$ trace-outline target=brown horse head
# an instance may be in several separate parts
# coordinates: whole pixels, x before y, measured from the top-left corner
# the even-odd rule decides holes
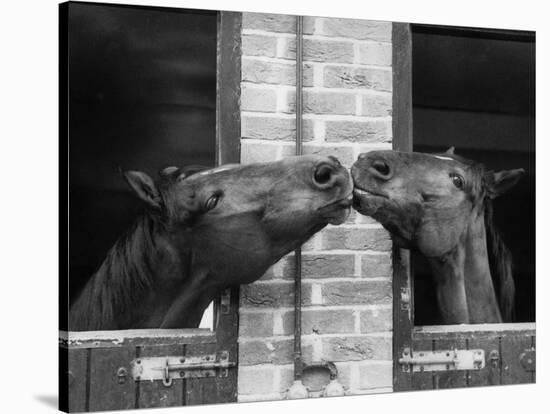
[[[95,311],[91,296],[108,287],[119,294],[132,296],[132,300],[112,299],[125,307],[116,310],[102,304],[100,309],[107,309],[106,316],[84,323],[76,323],[70,329],[116,329],[150,327],[177,328],[198,326],[204,309],[223,289],[256,280],[275,262],[298,247],[329,223],[340,224],[348,217],[351,206],[353,185],[349,173],[336,158],[311,155],[287,158],[276,162],[243,165],[228,165],[212,169],[167,167],[156,181],[143,172],[132,171],[125,173],[125,178],[138,196],[149,205],[148,213],[130,235],[118,241],[97,273],[82,293],[90,307],[75,303],[79,313]],[[101,300],[110,297],[108,292],[101,296]]]
[[[198,259],[203,257],[210,265],[218,278],[227,285],[250,282],[259,277],[259,272],[302,244],[314,234],[328,224],[339,224],[346,220],[351,206],[352,184],[349,174],[335,157],[308,156],[290,157],[276,162],[245,165],[229,165],[207,170],[169,168],[164,170],[156,184],[143,173],[132,172],[126,173],[127,180],[139,196],[151,206],[170,233],[183,235],[192,246]]]
[[[402,247],[415,249],[432,261],[432,268],[437,267],[436,284],[441,287],[455,286],[462,276],[456,272],[477,268],[474,273],[485,272],[485,264],[490,258],[480,259],[476,252],[487,255],[487,242],[494,244],[496,235],[492,228],[492,199],[503,193],[516,184],[524,171],[516,170],[496,172],[488,171],[480,164],[455,155],[452,148],[445,154],[406,153],[393,151],[377,151],[361,154],[351,169],[354,182],[354,206],[360,213],[371,216],[381,223],[392,235],[394,241]],[[455,294],[454,299],[446,298],[446,293],[438,291],[438,299],[448,322],[493,321],[501,318],[497,313],[480,315],[474,303],[474,294],[467,291],[468,301],[460,294]],[[510,302],[510,288],[513,297],[513,282],[510,275],[504,283],[509,286],[500,288],[501,308],[510,308],[509,304],[505,305],[501,302]],[[477,296],[482,295],[490,308],[491,294],[476,292]],[[448,280],[442,274],[454,273],[452,278]],[[441,302],[452,301],[452,305]],[[466,291],[470,290],[467,280]],[[448,267],[448,272],[441,268]]]

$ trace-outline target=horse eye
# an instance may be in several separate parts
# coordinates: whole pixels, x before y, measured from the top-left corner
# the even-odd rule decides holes
[[[459,189],[464,189],[464,178],[457,174],[452,173],[449,175],[454,185]]]
[[[207,211],[211,210],[216,207],[217,204],[219,200],[219,195],[213,195],[207,200],[204,206]]]

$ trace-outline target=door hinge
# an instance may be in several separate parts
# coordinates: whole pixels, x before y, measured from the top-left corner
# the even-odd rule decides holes
[[[420,372],[443,371],[472,370],[479,370],[485,367],[485,351],[482,349],[466,350],[460,350],[456,349],[452,350],[428,351],[415,351],[412,353],[410,348],[405,348],[399,362],[404,372]]]
[[[150,381],[161,380],[165,386],[171,386],[173,379],[201,378],[212,377],[228,377],[228,368],[236,366],[235,362],[230,362],[229,352],[225,351],[221,351],[214,354],[195,356],[177,356],[149,357],[137,358],[131,361],[130,365],[133,379],[136,381]]]

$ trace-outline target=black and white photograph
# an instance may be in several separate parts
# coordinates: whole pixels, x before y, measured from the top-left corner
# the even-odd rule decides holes
[[[162,408],[187,411],[206,405],[220,413],[230,403],[259,403],[289,410],[300,401],[309,403],[362,396],[355,409],[369,410],[369,399],[396,397],[404,392],[450,390],[440,399],[462,399],[497,386],[508,386],[505,393],[540,388],[536,362],[539,283],[536,258],[544,232],[537,218],[536,178],[539,167],[536,117],[539,25],[526,26],[439,20],[421,12],[410,21],[376,14],[329,15],[311,6],[306,14],[275,12],[268,6],[252,9],[197,7],[197,2],[108,2],[70,1],[49,5],[57,19],[58,132],[50,141],[57,154],[57,206],[58,222],[57,256],[58,300],[58,396],[36,397],[38,402],[66,412],[91,412]],[[56,275],[45,268],[43,277],[55,286]],[[429,413],[444,410],[435,403],[425,407]],[[479,411],[492,410],[489,396]],[[34,262],[30,247],[25,261]]]
[[[323,397],[536,382],[535,297],[535,32],[401,23],[367,20],[70,2],[60,5],[61,66],[68,127],[62,135],[68,156],[68,251],[67,290],[61,295],[60,376],[62,408],[72,412]]]

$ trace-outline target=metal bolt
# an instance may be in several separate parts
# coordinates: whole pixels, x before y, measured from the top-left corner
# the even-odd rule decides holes
[[[183,377],[181,378],[185,377],[186,373],[185,375],[185,371],[180,371],[179,375],[181,376],[179,377]]]
[[[137,364],[140,364],[141,362],[140,358],[139,360],[138,358],[136,361]]]
[[[179,362],[180,360],[180,363],[184,363],[185,362],[185,358],[181,357],[183,358],[180,358]]]

